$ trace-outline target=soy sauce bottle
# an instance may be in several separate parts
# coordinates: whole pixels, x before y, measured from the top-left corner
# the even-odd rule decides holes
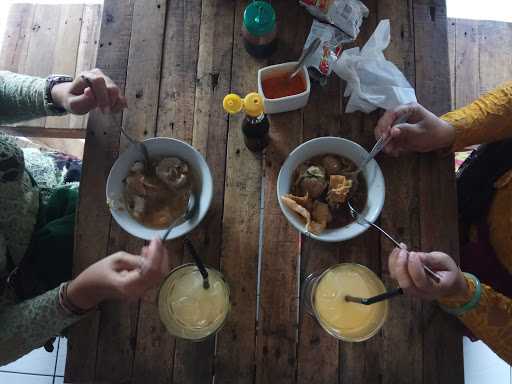
[[[246,114],[242,122],[242,132],[244,136],[244,141],[247,148],[254,152],[260,152],[269,144],[270,140],[269,134],[270,124],[267,116],[264,112],[263,98],[257,93],[250,93],[243,99],[235,94],[229,94],[224,98],[223,105],[225,111],[231,114],[236,114],[244,110]]]
[[[277,39],[276,14],[274,9],[271,4],[265,1],[254,1],[246,7],[244,13],[242,31],[245,48],[250,55],[257,58],[267,58],[276,50],[277,44]]]

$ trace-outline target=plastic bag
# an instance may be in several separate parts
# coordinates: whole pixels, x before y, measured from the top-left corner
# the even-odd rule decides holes
[[[300,0],[300,3],[315,17],[322,21],[335,25],[354,39],[358,36],[363,19],[368,16],[369,12],[368,8],[359,0]]]
[[[332,71],[333,64],[334,64],[341,54],[343,49],[342,44],[354,41],[351,37],[343,32],[327,24],[314,20],[304,48],[305,50],[317,37],[322,41],[318,49],[305,61],[304,65],[308,68],[315,68],[322,76],[329,76]]]
[[[345,96],[350,98],[346,108],[347,113],[358,111],[369,113],[375,110],[379,107],[388,110],[403,104],[417,101],[414,90],[401,71],[391,62],[386,59],[383,53],[390,43],[390,20],[382,20],[371,37],[362,49],[357,47],[343,51],[342,55],[335,64],[333,69],[336,74],[347,82]]]

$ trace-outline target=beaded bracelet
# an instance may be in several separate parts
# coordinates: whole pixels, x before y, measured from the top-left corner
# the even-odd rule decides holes
[[[472,297],[468,302],[461,306],[456,308],[450,308],[441,304],[440,306],[443,310],[448,313],[455,316],[460,316],[473,309],[477,306],[480,300],[482,292],[482,288],[479,279],[475,276],[469,273],[463,272],[464,276],[470,279],[474,282],[475,286],[475,290]]]
[[[70,301],[69,296],[68,298],[67,289],[70,282],[66,282],[61,284],[59,291],[59,303],[61,307],[64,311],[70,315],[81,316],[95,309],[96,307],[89,309],[84,310],[78,307]]]

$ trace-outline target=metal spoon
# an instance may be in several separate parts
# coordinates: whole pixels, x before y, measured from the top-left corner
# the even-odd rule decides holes
[[[403,248],[403,246],[386,232],[382,228],[368,220],[361,214],[351,205],[350,200],[346,200],[350,211],[351,216],[355,219],[358,224],[363,225],[369,225],[378,230],[384,235],[399,248]],[[428,266],[424,265],[423,267],[425,271],[428,276],[438,284],[441,280],[441,276],[435,272],[431,270]]]
[[[317,50],[321,43],[321,39],[317,38],[313,40],[313,41],[302,53],[293,71],[289,74],[289,79],[291,79],[299,73],[303,66],[306,59]]]
[[[370,161],[378,155],[389,142],[391,139],[391,135],[381,136],[377,141],[369,153],[366,157],[360,164],[357,169],[357,170],[351,173],[351,177],[355,178],[366,166]],[[405,114],[399,118],[393,123],[393,127],[400,124],[404,123],[409,119],[409,114]]]
[[[164,235],[162,237],[162,241],[166,241],[167,238],[174,228],[175,228],[188,220],[193,217],[196,211],[197,207],[196,200],[194,192],[191,192],[189,198],[187,205],[187,208],[184,214],[176,219],[168,228]]]
[[[121,131],[124,136],[129,140],[131,144],[137,147],[143,155],[144,159],[144,164],[145,172],[143,172],[147,175],[151,175],[153,172],[153,168],[151,167],[151,163],[148,150],[144,143],[131,137],[124,129],[125,128],[121,127]]]

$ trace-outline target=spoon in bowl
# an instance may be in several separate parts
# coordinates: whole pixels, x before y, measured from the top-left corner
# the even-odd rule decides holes
[[[311,55],[317,50],[321,43],[321,40],[317,37],[302,53],[297,63],[293,69],[293,71],[289,74],[289,78],[290,80],[298,74],[304,65],[304,63],[309,56]]]
[[[195,195],[193,191],[191,191],[188,201],[187,206],[185,213],[172,222],[165,233],[162,237],[162,241],[166,241],[167,238],[173,229],[185,222],[194,216],[197,208],[198,204],[196,204],[196,199]]]
[[[144,172],[146,175],[150,175],[153,173],[153,169],[152,169],[148,150],[144,143],[131,137],[124,129],[125,128],[121,127],[121,131],[124,136],[130,141],[130,143],[138,148],[142,154],[144,158]]]

